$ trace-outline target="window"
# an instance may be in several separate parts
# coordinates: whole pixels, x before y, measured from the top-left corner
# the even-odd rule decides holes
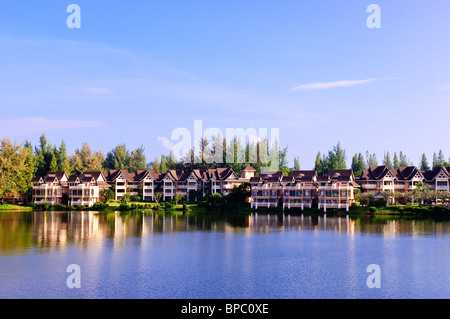
[[[287,189],[284,193],[284,196],[289,196],[289,192]]]
[[[278,196],[277,195],[277,191],[270,191],[270,195],[274,197]]]
[[[339,197],[339,191],[333,191],[332,196],[335,197]]]
[[[343,191],[341,191],[341,196],[345,197],[346,195],[347,197],[347,191],[345,190]]]
[[[295,191],[290,191],[290,196],[295,196]]]
[[[442,182],[437,182],[437,186],[445,186],[445,188],[448,184],[447,181],[440,181]]]
[[[310,191],[306,190],[304,192],[304,196],[310,196]]]
[[[268,191],[263,191],[262,194],[262,196],[268,196]]]
[[[325,197],[326,196],[327,197],[331,197],[331,191],[326,191]]]
[[[296,192],[296,196],[302,196],[302,191],[301,190],[297,190]]]

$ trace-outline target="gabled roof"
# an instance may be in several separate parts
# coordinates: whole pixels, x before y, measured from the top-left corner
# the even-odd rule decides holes
[[[68,179],[68,183],[79,183],[79,178],[77,176],[73,175],[71,175]]]
[[[105,187],[110,187],[111,185],[106,182],[106,179],[103,173],[98,171],[96,172],[84,172],[80,180],[81,183],[95,183],[96,186]]]
[[[256,171],[254,168],[249,165],[248,165],[241,171]]]
[[[260,177],[251,177],[249,181],[251,183],[260,183],[262,180],[262,178]]]
[[[316,171],[314,170],[300,170],[298,171],[293,171],[292,175],[296,181],[308,182],[312,182],[317,175]]]
[[[43,178],[41,177],[34,177],[31,179],[31,183],[43,183]]]
[[[121,175],[124,179],[129,180],[128,173],[128,171],[124,170],[110,170],[106,176],[106,180],[109,182],[113,182],[118,178],[119,178]]]
[[[423,178],[423,176],[419,170],[414,166],[409,166],[407,167],[400,167],[395,171],[396,173],[396,178],[399,180],[404,180],[404,181],[413,179],[417,173],[421,175]]]
[[[369,169],[363,169],[361,175],[358,179],[359,180],[380,180],[384,178],[388,173],[391,173],[395,178],[396,174],[395,171],[389,169],[389,167],[385,165],[380,165],[382,166],[370,166]]]
[[[282,176],[281,181],[281,183],[292,183],[294,182],[294,178],[291,174],[291,176]]]
[[[450,167],[435,167],[431,170],[423,171],[420,171],[425,180],[430,182],[431,181],[432,181],[442,172],[448,176],[450,179]]]
[[[61,181],[64,177],[67,179],[67,174],[63,171],[59,172],[48,172],[46,176],[43,178],[43,182],[46,183],[56,183]]]

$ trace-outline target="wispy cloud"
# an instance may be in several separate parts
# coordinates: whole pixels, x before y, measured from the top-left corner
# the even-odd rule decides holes
[[[173,144],[168,138],[164,137],[158,136],[158,138],[157,138],[161,145],[168,150],[172,150],[173,148]]]
[[[370,79],[356,80],[343,80],[328,82],[317,82],[299,85],[288,90],[292,92],[297,91],[316,90],[323,89],[328,89],[342,87],[348,87],[353,86],[360,85],[376,81],[378,79],[374,78],[368,78]]]
[[[88,87],[90,88],[86,88],[85,90],[87,93],[98,94],[106,94],[114,92],[110,89],[105,87]]]

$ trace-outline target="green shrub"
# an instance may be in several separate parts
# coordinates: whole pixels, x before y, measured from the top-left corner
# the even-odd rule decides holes
[[[105,203],[101,202],[96,202],[92,207],[92,209],[97,210],[103,210],[108,207],[109,207],[109,205]]]
[[[372,207],[369,208],[370,212],[372,213],[376,213],[377,212],[377,208],[372,206]]]
[[[130,210],[130,206],[129,205],[125,203],[121,203],[119,206],[119,210]]]

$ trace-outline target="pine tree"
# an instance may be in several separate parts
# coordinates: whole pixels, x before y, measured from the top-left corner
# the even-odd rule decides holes
[[[394,156],[393,161],[394,169],[397,170],[400,166],[400,162],[397,156],[397,154],[398,153],[394,152]]]
[[[61,145],[58,151],[58,163],[59,171],[63,171],[67,173],[69,175],[71,174],[71,170],[69,158],[67,154],[66,144],[63,140],[61,143]]]
[[[301,169],[299,158],[300,157],[294,157],[294,165],[293,169],[297,171]]]
[[[383,163],[383,165],[385,165],[390,169],[394,168],[393,167],[393,165],[391,161],[389,152],[386,152],[384,156]]]
[[[427,159],[425,153],[423,153],[421,159],[420,171],[421,170],[430,170],[430,167],[429,167]]]
[[[314,169],[317,173],[319,175],[321,175],[323,172],[323,165],[322,161],[321,154],[319,151],[316,156],[315,164]]]

